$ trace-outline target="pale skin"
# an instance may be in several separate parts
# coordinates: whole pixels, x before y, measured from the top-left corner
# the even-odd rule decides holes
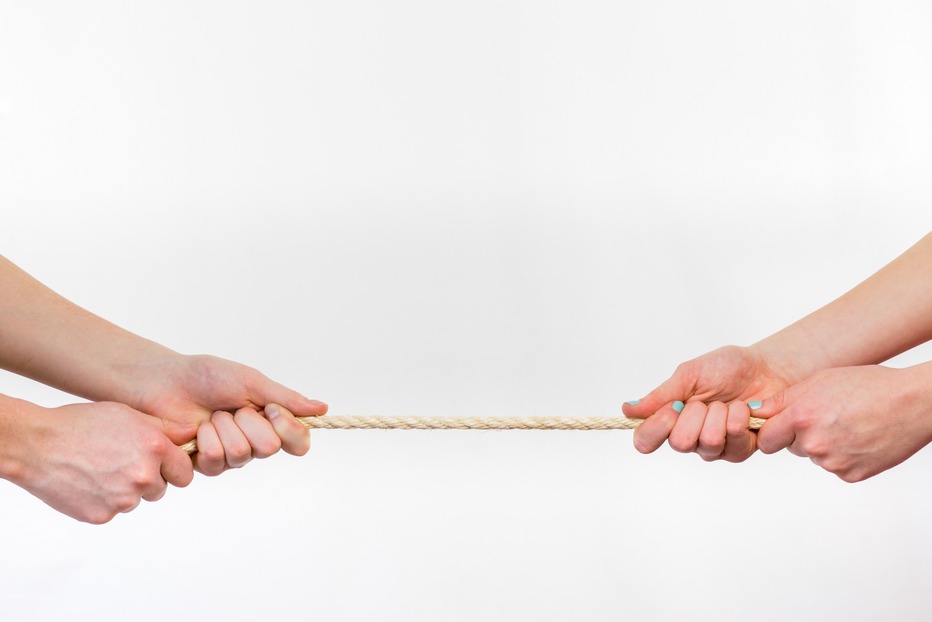
[[[681,364],[671,377],[636,404],[623,405],[626,416],[647,419],[634,433],[634,446],[643,453],[653,452],[665,442],[679,452],[697,452],[704,460],[744,461],[757,450],[770,454],[784,449],[804,457],[848,482],[862,481],[901,463],[932,441],[932,362],[903,369],[882,368],[879,364],[932,338],[932,233],[874,275],[837,300],[750,347],[727,346]],[[767,419],[758,433],[747,430],[750,415]],[[677,400],[685,404],[680,414],[673,408]]]
[[[309,451],[309,431],[294,417],[325,415],[328,406],[271,380],[253,368],[208,355],[185,356],[124,330],[64,299],[0,256],[0,367],[93,401],[50,409],[0,394],[0,477],[16,483],[59,511],[85,522],[102,523],[136,507],[141,500],[155,501],[164,494],[167,484],[184,487],[192,480],[194,468],[207,475],[217,475],[227,469],[241,467],[254,458],[267,458],[282,449],[297,456]],[[176,446],[196,437],[199,450],[193,461]]]

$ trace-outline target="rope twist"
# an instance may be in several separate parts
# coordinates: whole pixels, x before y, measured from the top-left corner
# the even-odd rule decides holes
[[[328,415],[324,416],[296,417],[308,429],[347,429],[460,430],[632,430],[642,423],[644,419],[630,419],[623,416],[601,417],[471,417],[359,416]],[[197,452],[196,440],[192,440],[179,447],[189,455]],[[751,416],[749,423],[749,430],[759,430],[765,420]]]

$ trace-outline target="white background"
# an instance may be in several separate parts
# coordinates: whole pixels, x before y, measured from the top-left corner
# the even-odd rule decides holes
[[[678,363],[725,343],[750,344],[843,293],[932,229],[932,10],[925,2],[554,2],[0,2],[0,252],[70,299],[136,332],[188,353],[209,352],[249,364],[346,414],[611,415],[667,377]],[[316,620],[918,620],[932,617],[932,452],[866,482],[850,486],[793,455],[756,456],[742,465],[710,464],[665,448],[648,457],[633,451],[629,433],[317,432],[304,459],[280,455],[214,479],[203,478],[101,528],[73,522],[10,484],[0,482],[0,616],[5,620],[311,619]],[[52,406],[75,399],[6,373],[0,391]],[[903,366],[932,358],[923,348],[893,362]]]

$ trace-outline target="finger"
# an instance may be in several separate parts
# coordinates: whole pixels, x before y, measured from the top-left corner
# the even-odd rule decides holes
[[[792,400],[789,394],[791,387],[763,401],[762,406],[754,411],[755,416],[767,419],[758,432],[757,439],[757,446],[763,453],[772,454],[793,444],[796,438],[796,431],[793,418],[790,412]]]
[[[243,433],[237,426],[231,413],[223,411],[217,411],[212,415],[211,420],[216,430],[224,450],[226,465],[231,468],[240,468],[249,462],[252,457],[252,451],[248,441]]]
[[[185,487],[190,484],[194,476],[193,465],[190,457],[169,439],[165,438],[165,447],[161,463],[160,471],[163,480],[177,487]]]
[[[687,403],[677,419],[669,436],[669,444],[675,450],[682,453],[689,453],[694,451],[697,447],[700,435],[708,408],[702,401],[692,401]]]
[[[672,376],[641,399],[625,403],[622,407],[624,414],[629,417],[638,418],[647,418],[656,413],[660,408],[677,400],[685,402],[691,395],[694,380],[692,376],[690,366],[683,364],[678,367]]]
[[[729,404],[727,409],[725,447],[722,453],[722,459],[732,462],[740,462],[745,460],[753,454],[757,446],[757,438],[754,433],[749,430],[750,412],[749,406],[744,401],[734,401]]]
[[[715,401],[710,404],[705,419],[699,439],[696,451],[704,460],[714,460],[720,458],[725,448],[726,440],[726,422],[728,414],[728,408],[723,402]]]
[[[151,502],[157,501],[163,497],[167,490],[167,482],[161,477],[142,493],[142,499]]]
[[[295,391],[276,382],[257,372],[251,381],[249,389],[255,403],[263,406],[274,403],[283,406],[296,416],[317,416],[326,414],[328,407],[326,403],[308,398]]]
[[[234,421],[241,431],[251,446],[253,456],[257,458],[267,458],[280,450],[282,445],[281,440],[269,421],[252,408],[246,407],[238,410],[234,416]]]
[[[225,453],[218,434],[214,425],[209,421],[200,425],[197,432],[197,452],[193,457],[195,469],[207,476],[215,476],[220,474],[226,469]]]
[[[642,453],[651,453],[657,449],[667,440],[675,425],[679,413],[673,409],[672,403],[664,406],[638,426],[634,432],[633,442],[636,449]]]
[[[310,447],[310,435],[308,429],[294,417],[292,413],[282,406],[277,404],[268,404],[264,410],[265,414],[281,441],[282,448],[289,454],[301,456],[306,454]]]

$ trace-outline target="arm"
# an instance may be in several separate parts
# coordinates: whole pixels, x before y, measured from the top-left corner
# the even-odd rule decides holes
[[[668,438],[672,447],[681,452],[697,451],[705,459],[744,460],[756,451],[757,436],[746,429],[750,410],[735,402],[758,402],[806,379],[819,370],[842,366],[855,366],[881,362],[932,338],[932,288],[926,287],[932,280],[932,237],[931,233],[888,265],[840,298],[769,337],[747,348],[726,347],[681,364],[670,378],[641,400],[624,405],[625,415],[648,419],[634,434],[636,449],[646,453],[657,450]]]
[[[932,339],[932,248],[932,234],[928,234],[906,252],[843,296],[751,347],[769,360],[794,383],[803,380],[818,370],[837,367],[877,364]]]
[[[35,280],[4,257],[0,257],[0,367],[89,400],[109,400],[130,404],[137,401],[138,386],[147,386],[163,367],[181,356],[167,348],[133,334],[75,305]]]
[[[120,328],[59,296],[4,258],[0,256],[0,367],[91,400],[119,402],[151,415],[187,426],[192,438],[197,430],[202,451],[197,463],[201,471],[214,475],[229,467],[241,466],[252,457],[263,457],[281,448],[293,454],[305,454],[309,445],[309,433],[293,416],[323,415],[327,404],[307,398],[273,381],[251,368],[211,356],[185,356]],[[266,412],[271,403],[283,406]]]

